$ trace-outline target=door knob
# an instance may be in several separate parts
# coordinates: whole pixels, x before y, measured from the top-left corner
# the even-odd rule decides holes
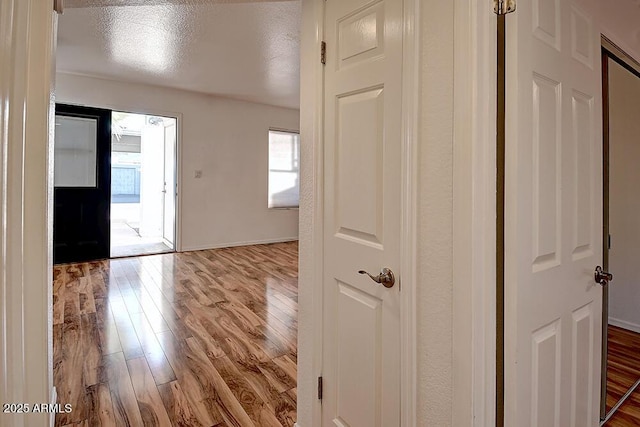
[[[613,280],[613,275],[603,270],[601,266],[597,266],[595,270],[594,277],[595,281],[601,285],[603,286],[608,285],[609,281]]]
[[[381,270],[380,275],[374,276],[367,272],[363,270],[358,271],[359,274],[363,274],[367,275],[374,281],[383,285],[384,287],[389,288],[393,287],[395,283],[395,278],[394,274],[391,269],[385,267]]]

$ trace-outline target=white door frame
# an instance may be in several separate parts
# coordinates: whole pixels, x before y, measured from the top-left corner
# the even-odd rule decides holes
[[[606,412],[607,378],[608,350],[608,325],[618,326],[633,330],[634,328],[624,324],[620,324],[609,317],[609,294],[610,290],[609,286],[604,286],[603,291],[602,324],[602,365],[601,392],[600,411],[601,419],[607,419],[616,413],[612,410]],[[637,59],[607,37],[604,30],[601,35],[601,47],[607,51],[607,61],[614,61],[619,60],[640,74],[640,64]],[[603,119],[603,131],[610,132],[610,119],[606,126]],[[606,104],[603,96],[603,113],[606,108],[610,112],[610,101]],[[610,227],[610,223],[602,228],[605,232],[602,239],[606,238],[606,233]],[[603,255],[603,267],[609,270],[610,262],[605,263],[605,258]],[[609,191],[610,183],[608,183],[609,188],[604,188],[603,191]],[[603,86],[605,76],[603,72]],[[607,90],[610,96],[610,90],[608,87]],[[610,86],[610,81],[605,85]],[[610,205],[605,208],[610,210]],[[603,147],[606,141],[603,140]],[[604,249],[607,250],[605,245]]]
[[[173,228],[171,245],[173,250],[178,252],[178,241],[177,237],[178,231],[178,190],[181,180],[178,180],[178,154],[179,150],[178,141],[178,132],[179,130],[178,119],[174,117],[175,121],[174,128],[173,157],[173,165],[172,169],[173,179],[173,188],[167,189],[165,180],[167,176],[166,169],[167,162],[166,161],[166,138],[166,130],[167,126],[165,126],[164,149],[164,154],[163,158],[164,162],[163,171],[164,190],[163,197],[163,223],[162,228],[163,240],[167,245],[167,241],[165,236],[166,206],[167,195],[170,194],[173,199]]]
[[[301,33],[301,186],[300,219],[299,315],[298,360],[298,425],[302,427],[320,426],[321,406],[315,392],[317,377],[322,376],[322,345],[323,207],[323,67],[320,62],[320,45],[323,38],[324,12],[324,0],[302,0],[302,28],[307,30]],[[416,354],[417,333],[415,300],[416,286],[418,155],[420,37],[420,0],[404,0],[403,49],[402,144],[402,235],[401,254],[402,258],[401,319],[402,330],[401,339],[401,426],[416,426],[416,383],[417,379]]]
[[[0,114],[0,403],[40,403],[55,402],[56,396],[53,384],[52,347],[52,249],[53,167],[53,97],[52,92],[55,68],[54,48],[57,19],[50,4],[39,0],[0,0]],[[54,414],[32,413],[28,414],[0,414],[1,424],[9,426],[53,425]]]
[[[474,0],[455,0],[454,90],[453,217],[453,419],[453,426],[482,426],[495,425],[496,383],[496,145],[497,35],[496,16],[493,12],[491,2],[478,2]]]
[[[174,190],[175,194],[174,237],[173,250],[176,252],[183,252],[182,243],[182,183],[181,174],[183,169],[181,164],[182,156],[182,132],[183,114],[179,112],[161,110],[157,110],[152,108],[130,108],[123,104],[99,103],[85,105],[91,107],[110,109],[113,112],[117,112],[173,118],[176,120],[175,162],[175,177],[176,185]]]

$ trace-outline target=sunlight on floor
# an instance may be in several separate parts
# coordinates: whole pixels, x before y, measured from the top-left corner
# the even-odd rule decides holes
[[[111,221],[111,257],[118,257],[147,254],[167,252],[171,252],[173,250],[164,243],[162,237],[142,237],[138,234],[137,230],[128,223],[123,221]]]

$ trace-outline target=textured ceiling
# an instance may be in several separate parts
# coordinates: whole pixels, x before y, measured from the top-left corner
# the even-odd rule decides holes
[[[59,21],[57,65],[58,71],[76,73],[127,81],[171,87],[291,108],[299,108],[299,95],[300,1],[192,0],[125,0],[103,0],[66,0],[66,9]],[[111,4],[107,7],[93,7],[86,4]]]

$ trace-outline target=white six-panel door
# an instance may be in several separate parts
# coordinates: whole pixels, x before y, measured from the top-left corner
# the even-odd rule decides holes
[[[594,282],[594,268],[602,262],[602,154],[600,37],[596,3],[592,0],[519,0],[516,12],[507,17],[507,89],[505,290],[506,294],[505,317],[505,426],[573,427],[596,426],[599,420],[599,404],[602,288]]]
[[[390,427],[400,425],[400,293],[401,150],[402,0],[326,0],[325,20],[327,59],[325,68],[324,163],[324,201],[323,362],[324,394],[322,409],[323,426]],[[396,273],[396,286],[387,289],[357,271],[365,270],[376,276],[384,266]]]

